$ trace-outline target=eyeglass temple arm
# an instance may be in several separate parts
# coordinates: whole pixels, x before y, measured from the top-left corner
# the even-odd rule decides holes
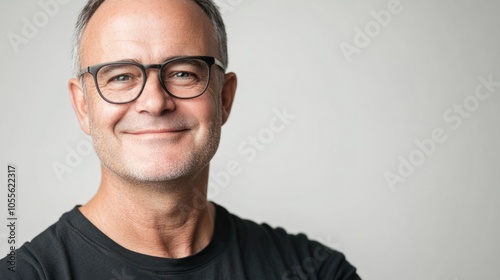
[[[77,73],[77,77],[79,77],[87,73],[90,73],[89,69],[91,68],[89,67],[86,68],[82,70]]]
[[[220,61],[216,58],[214,58],[214,64],[220,67],[221,67],[221,68],[225,73],[226,69],[226,66]]]

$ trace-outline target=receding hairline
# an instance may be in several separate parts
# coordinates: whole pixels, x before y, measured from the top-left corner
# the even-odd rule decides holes
[[[210,33],[212,33],[212,40],[211,44],[214,44],[215,49],[220,57],[219,58],[223,63],[223,64],[227,66],[227,36],[224,24],[216,5],[210,0],[181,0],[185,3],[194,3],[203,13],[210,24]],[[90,23],[103,4],[104,4],[113,0],[89,0],[87,4],[81,12],[79,16],[74,36],[73,52],[74,66],[75,73],[81,70],[82,55],[85,51],[82,43],[87,36],[87,30]]]

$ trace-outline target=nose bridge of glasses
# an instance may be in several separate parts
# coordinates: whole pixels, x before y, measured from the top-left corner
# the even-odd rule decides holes
[[[143,65],[144,70],[146,73],[147,74],[148,70],[151,69],[159,69],[157,70],[161,71],[162,65],[160,64],[147,64]],[[146,76],[147,79],[147,75]]]
[[[147,64],[143,65],[143,66],[145,70],[152,69],[161,69],[162,67],[162,65],[160,64]]]
[[[159,82],[162,89],[165,90],[161,76],[161,73],[163,65],[161,64],[144,64],[142,66],[144,70],[144,74],[145,74],[143,83],[145,87],[148,79],[148,70],[153,69],[157,69],[158,71],[158,82]]]
[[[163,88],[163,86],[161,78],[161,70],[163,66],[162,64],[143,64],[142,67],[144,71],[144,87],[148,79],[148,70],[153,69],[157,69],[158,71],[158,79]]]

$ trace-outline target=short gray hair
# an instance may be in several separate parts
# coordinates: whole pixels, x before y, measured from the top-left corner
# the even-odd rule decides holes
[[[224,23],[221,15],[215,3],[211,0],[192,0],[202,9],[209,18],[214,26],[216,39],[219,49],[219,54],[221,57],[221,61],[227,68],[228,62],[227,39],[227,35]],[[89,0],[80,13],[76,24],[73,42],[73,48],[72,52],[75,76],[81,69],[81,41],[83,33],[93,15],[105,0]]]

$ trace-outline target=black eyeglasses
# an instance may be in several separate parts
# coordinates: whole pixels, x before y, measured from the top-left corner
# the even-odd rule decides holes
[[[90,66],[78,73],[79,76],[89,73],[93,76],[97,91],[104,100],[110,103],[117,104],[122,104],[131,102],[137,99],[143,91],[147,80],[147,75],[146,70],[153,68],[159,69],[158,74],[158,78],[162,87],[170,96],[181,99],[188,99],[195,98],[202,95],[207,89],[210,81],[212,65],[217,65],[224,71],[225,67],[220,61],[213,57],[205,56],[189,56],[175,58],[168,60],[161,64],[149,64],[145,65],[133,62],[116,62],[106,63]]]

